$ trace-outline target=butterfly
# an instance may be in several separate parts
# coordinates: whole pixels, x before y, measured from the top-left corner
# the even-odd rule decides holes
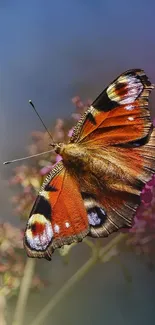
[[[62,161],[58,162],[43,182],[27,223],[24,238],[24,246],[29,257],[45,258],[50,260],[55,249],[76,242],[81,242],[86,235],[97,238],[104,237],[120,229],[132,227],[134,217],[140,202],[140,194],[145,184],[155,171],[155,130],[152,125],[148,103],[150,91],[154,88],[143,70],[139,69],[132,69],[123,73],[106,88],[88,108],[74,128],[72,136],[67,144],[62,143],[53,145],[55,152],[61,155]]]

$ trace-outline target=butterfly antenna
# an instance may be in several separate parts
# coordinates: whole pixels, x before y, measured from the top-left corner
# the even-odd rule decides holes
[[[33,100],[29,100],[29,104],[30,104],[37,115],[45,129],[49,135],[53,142],[53,138],[46,126],[43,121],[41,117],[37,111],[32,101]]]
[[[32,107],[40,120],[42,124],[52,140],[52,144],[51,144],[53,147],[53,149],[40,153],[33,155],[28,156],[20,158],[14,159],[10,161],[3,162],[4,165],[10,164],[16,162],[29,159],[32,158],[43,155],[47,153],[49,153],[53,151],[55,146],[54,143],[53,138],[46,126],[43,121],[41,117],[37,111],[32,101],[30,100],[29,99],[29,103]]]
[[[18,158],[10,161],[3,162],[3,165],[5,165],[20,161],[25,160],[39,156],[43,155],[44,154],[52,152],[54,149],[53,149],[40,153],[34,155],[28,156],[22,158]]]

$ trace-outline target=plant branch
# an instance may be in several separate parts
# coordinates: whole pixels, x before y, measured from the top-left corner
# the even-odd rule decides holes
[[[106,246],[102,248],[101,249],[99,244],[97,242],[97,246],[93,245],[93,243],[89,245],[92,249],[92,257],[77,271],[51,299],[48,303],[40,312],[33,322],[32,321],[31,325],[39,325],[44,324],[44,321],[48,315],[54,308],[59,302],[77,282],[81,280],[89,271],[96,263],[98,260],[102,259],[103,262],[103,258],[109,251],[111,249],[122,240],[127,236],[123,234],[119,234],[106,245]],[[90,244],[89,242],[85,240],[86,244]]]
[[[4,295],[0,295],[0,324],[3,325],[7,325],[6,319],[5,315],[6,317],[6,297]]]
[[[34,259],[28,258],[27,257],[27,261],[25,267],[23,278],[21,282],[19,294],[17,302],[16,308],[12,325],[22,325],[24,320],[25,312],[26,305],[30,289],[34,272],[35,264],[36,261]]]
[[[104,262],[104,258],[106,258],[106,256],[113,247],[115,246],[120,242],[127,237],[127,234],[121,233],[119,234],[115,237],[106,245],[102,248],[101,247],[99,257],[102,261],[103,262]]]
[[[32,325],[38,325],[43,324],[45,319],[51,311],[59,302],[64,296],[72,287],[74,285],[83,278],[85,274],[87,274],[90,269],[95,265],[98,259],[98,249],[95,247],[94,246],[93,253],[93,254],[91,258],[76,272],[52,298],[49,302],[41,311],[36,318],[31,324]]]

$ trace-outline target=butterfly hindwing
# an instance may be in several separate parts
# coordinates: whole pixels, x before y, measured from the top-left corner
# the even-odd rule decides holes
[[[51,260],[51,255],[54,249],[73,242],[81,241],[89,232],[89,225],[86,211],[84,207],[82,198],[76,180],[72,177],[68,173],[60,161],[55,167],[44,182],[41,188],[38,196],[30,215],[25,233],[24,242],[26,249],[28,255],[32,257],[44,257]]]

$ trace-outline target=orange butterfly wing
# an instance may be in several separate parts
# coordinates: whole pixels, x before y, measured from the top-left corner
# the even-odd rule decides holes
[[[38,196],[29,218],[25,232],[24,243],[28,256],[33,257],[44,257],[49,260],[51,259],[51,255],[54,249],[73,242],[81,241],[89,232],[89,225],[87,215],[80,192],[77,181],[72,177],[70,175],[64,167],[62,161],[55,166],[55,167],[49,175],[48,175],[41,188]]]
[[[82,240],[87,234],[94,237],[103,237],[123,227],[132,225],[133,217],[140,202],[140,194],[143,187],[146,182],[155,171],[155,132],[152,125],[150,117],[150,112],[148,108],[148,99],[150,91],[153,87],[144,72],[139,69],[134,69],[126,72],[119,77],[105,89],[86,112],[76,126],[69,144],[77,144],[76,152],[72,151],[72,155],[69,157],[70,149],[67,149],[68,159],[62,149],[63,162],[57,164],[43,184],[29,218],[24,238],[24,244],[28,255],[32,257],[44,257],[51,260],[51,255],[54,249],[63,245]]]
[[[153,87],[142,69],[134,69],[126,72],[121,75],[108,86],[98,97],[87,110],[75,127],[70,142],[77,142],[82,143],[86,142],[95,145],[95,143],[103,145],[110,145],[125,144],[142,139],[145,139],[151,131],[152,125],[150,117],[150,112],[148,109],[148,99],[150,91]]]
[[[81,184],[81,191],[85,193],[84,202],[87,209],[91,227],[90,234],[95,237],[106,236],[122,227],[131,226],[137,207],[140,203],[140,194],[144,185],[155,171],[155,131],[151,122],[150,113],[148,106],[148,99],[150,91],[153,87],[142,69],[134,69],[124,73],[111,83],[99,96],[88,109],[75,128],[70,143],[78,142],[87,151],[91,161],[91,169],[85,179]],[[105,218],[102,217],[101,211],[104,211]],[[95,182],[97,184],[94,189]]]

